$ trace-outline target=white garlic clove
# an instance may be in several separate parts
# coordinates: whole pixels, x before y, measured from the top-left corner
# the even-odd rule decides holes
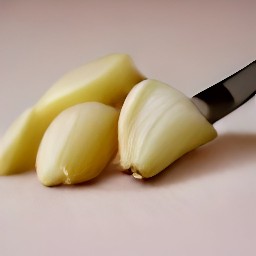
[[[117,128],[119,113],[115,108],[96,102],[88,102],[71,107],[61,113],[51,124],[45,133],[39,148],[36,163],[36,168],[39,180],[46,186],[52,186],[62,184],[74,184],[84,182],[94,178],[103,170],[116,154],[118,145],[117,136]]]
[[[25,168],[27,170],[32,169],[34,162],[33,160],[36,156],[37,145],[31,136],[30,131],[36,128],[36,124],[34,122],[34,112],[32,108],[26,110],[12,125],[8,130],[5,135],[2,139],[0,145],[0,175],[5,175],[10,174],[9,171],[14,169],[16,173],[22,172]],[[22,132],[23,136],[19,136]]]
[[[215,138],[217,134],[214,128],[199,111],[190,99],[177,90],[165,84],[155,80],[146,80],[141,82],[132,89],[125,101],[120,114],[118,132],[120,160],[121,166],[125,169],[131,169],[135,177],[140,177],[149,178],[159,173],[184,154],[206,143]]]

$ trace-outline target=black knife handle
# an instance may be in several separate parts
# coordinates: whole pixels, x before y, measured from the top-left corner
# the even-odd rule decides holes
[[[232,75],[218,83],[212,86],[192,97],[192,100],[202,113],[207,119],[210,123],[214,123],[234,110],[254,96],[256,92],[256,60],[244,68]]]

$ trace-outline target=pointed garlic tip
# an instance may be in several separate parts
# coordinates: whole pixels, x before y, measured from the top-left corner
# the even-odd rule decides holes
[[[42,184],[48,186],[52,186],[62,184],[74,184],[84,182],[94,178],[100,174],[100,173],[114,157],[116,155],[118,143],[117,136],[117,129],[119,113],[115,108],[96,102],[88,102],[71,107],[62,112],[51,124],[45,133],[39,148],[36,163],[38,177]]]
[[[136,85],[127,97],[121,110],[118,126],[118,133],[120,157],[121,166],[125,169],[129,169],[136,170],[133,175],[137,178],[137,174],[145,178],[149,178],[159,173],[176,160],[186,153],[206,143],[215,138],[217,134],[214,128],[197,109],[190,99],[177,90],[165,84],[155,80],[145,80]]]
[[[12,126],[3,139],[4,140],[0,154],[0,175],[6,175],[33,169],[35,165],[36,156],[39,145],[45,131],[55,117],[64,110],[70,107],[83,102],[95,101],[114,106],[122,106],[124,100],[127,95],[134,85],[143,80],[144,76],[138,71],[130,57],[125,54],[113,54],[98,59],[76,69],[68,73],[58,80],[29,112],[21,116]]]
[[[144,179],[142,178],[144,177],[139,174],[135,172],[132,174],[135,179]]]

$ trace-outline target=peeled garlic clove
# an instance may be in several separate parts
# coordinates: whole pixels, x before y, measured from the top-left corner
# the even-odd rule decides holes
[[[34,118],[34,114],[33,109],[28,109],[14,122],[5,135],[1,141],[0,146],[0,175],[8,174],[10,170],[15,170],[17,173],[22,171],[25,169],[29,169],[33,166],[34,162],[30,160],[36,157],[36,152],[37,146],[34,142],[32,137],[30,135],[30,130],[36,127],[36,124],[33,122]],[[24,136],[19,136],[21,132]],[[27,157],[23,158],[25,154]]]
[[[106,166],[115,155],[117,151],[118,142],[117,139],[117,129],[119,113],[115,108],[96,102],[88,102],[71,107],[61,113],[51,124],[45,133],[39,148],[36,163],[36,168],[39,180],[46,186],[52,186],[62,184],[75,184],[90,180],[98,175]]]
[[[88,101],[94,101],[113,106],[121,106],[127,95],[135,84],[136,84],[146,78],[138,71],[129,55],[123,54],[112,54],[91,62],[88,64],[80,67],[66,74],[53,85],[39,101],[36,106],[37,113],[46,112],[53,115],[70,106]]]
[[[217,134],[213,126],[204,117],[190,100],[190,99],[177,90],[165,84],[155,80],[145,80],[134,87],[127,97],[121,110],[118,127],[119,150],[121,166],[125,169],[131,169],[135,178],[149,178],[159,173],[176,160],[186,153],[206,143],[215,138]]]
[[[48,91],[31,110],[31,114],[25,113],[14,123],[10,129],[4,136],[0,154],[0,175],[6,175],[29,170],[35,168],[35,160],[38,147],[45,131],[54,118],[63,110],[79,103],[91,101],[96,101],[115,106],[121,105],[132,87],[144,78],[136,68],[128,55],[124,54],[113,54],[99,59],[72,71],[65,75],[58,81]]]

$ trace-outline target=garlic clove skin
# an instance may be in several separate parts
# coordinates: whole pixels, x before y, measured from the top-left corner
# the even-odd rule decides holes
[[[75,184],[87,181],[94,178],[99,175],[116,154],[118,145],[117,135],[117,131],[119,112],[115,108],[96,102],[88,102],[71,107],[61,113],[51,124],[45,133],[39,148],[36,163],[36,168],[38,177],[42,184],[46,186],[53,186],[63,184]]]
[[[177,90],[165,84],[155,80],[146,80],[141,82],[133,88],[127,97],[121,110],[118,126],[118,131],[120,162],[121,166],[125,169],[131,169],[135,178],[149,178],[159,173],[180,157],[190,151],[214,139],[217,135],[216,131],[214,128],[199,111],[189,98]]]
[[[64,110],[74,105],[85,102],[91,101],[95,101],[114,106],[122,106],[124,99],[134,85],[144,79],[144,76],[138,71],[130,57],[125,54],[112,54],[91,62],[68,73],[55,83],[34,107],[30,109],[31,115],[26,111],[18,118],[6,133],[3,138],[3,142],[0,146],[0,175],[8,175],[29,170],[35,168],[36,155],[41,140],[47,128],[56,116]]]

